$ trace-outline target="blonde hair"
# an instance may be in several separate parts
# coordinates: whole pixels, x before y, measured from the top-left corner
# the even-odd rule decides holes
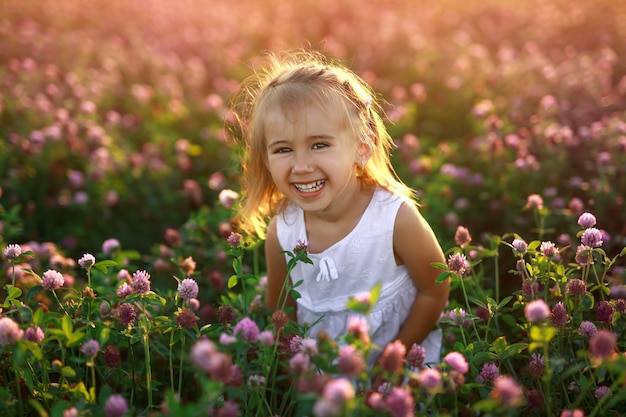
[[[240,134],[243,139],[243,159],[242,196],[239,209],[239,230],[263,238],[268,220],[282,211],[288,201],[275,185],[267,167],[267,151],[264,130],[264,115],[271,106],[278,105],[287,108],[307,100],[314,100],[320,103],[328,103],[329,99],[345,110],[346,121],[358,139],[370,149],[371,156],[360,172],[359,178],[364,184],[375,185],[406,197],[413,202],[414,192],[399,179],[391,164],[390,153],[394,145],[381,116],[383,112],[371,89],[358,75],[341,65],[334,63],[319,53],[301,50],[267,55],[268,65],[243,82],[234,109],[240,123]]]

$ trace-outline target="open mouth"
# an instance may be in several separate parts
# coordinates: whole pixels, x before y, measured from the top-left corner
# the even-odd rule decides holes
[[[317,191],[321,189],[325,183],[325,180],[319,180],[314,182],[303,184],[294,184],[294,187],[299,191],[305,193],[313,192]]]

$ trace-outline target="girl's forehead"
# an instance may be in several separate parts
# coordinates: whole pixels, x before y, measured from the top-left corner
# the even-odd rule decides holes
[[[346,106],[342,99],[335,97],[325,96],[308,96],[302,95],[297,97],[291,97],[287,100],[274,100],[266,105],[263,117],[265,123],[275,121],[279,118],[294,123],[305,120],[312,114],[345,124],[349,124],[348,118],[349,116]]]

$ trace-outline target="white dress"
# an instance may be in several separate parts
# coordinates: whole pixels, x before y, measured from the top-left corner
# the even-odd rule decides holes
[[[321,329],[335,339],[346,333],[348,318],[358,314],[346,309],[348,300],[357,294],[371,290],[378,283],[383,284],[378,299],[368,318],[371,341],[382,350],[387,344],[395,339],[416,297],[417,291],[405,266],[396,264],[393,249],[393,235],[395,219],[404,198],[378,188],[356,227],[342,239],[321,253],[309,253],[308,257],[313,261],[313,265],[299,261],[291,273],[292,283],[304,280],[296,289],[302,297],[297,300],[297,319],[300,324],[311,324],[321,317],[324,319],[312,328],[308,336],[315,337]],[[292,251],[300,242],[308,242],[303,210],[290,203],[284,212],[277,216],[277,234],[282,250]],[[425,363],[439,363],[441,350],[441,330],[435,328],[421,344],[427,353]],[[380,352],[372,352],[370,363],[374,362]],[[291,258],[286,254],[287,262]]]

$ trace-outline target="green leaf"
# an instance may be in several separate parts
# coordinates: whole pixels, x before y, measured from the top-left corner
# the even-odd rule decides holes
[[[76,376],[76,372],[72,367],[68,366],[65,366],[61,368],[61,373],[64,377],[71,378],[72,378]]]
[[[229,278],[228,283],[228,287],[229,289],[232,288],[237,285],[238,281],[238,277],[237,275],[233,275]]]
[[[442,273],[436,278],[436,283],[439,284],[440,284],[453,275],[451,272],[447,271]]]
[[[109,267],[113,267],[118,265],[116,261],[110,260],[104,260],[102,261],[97,262],[92,266],[95,268],[99,270],[104,273],[107,273],[107,268]]]
[[[434,262],[429,265],[439,269],[448,270],[448,266],[446,264],[437,262]]]
[[[32,300],[33,298],[43,290],[43,287],[41,285],[37,285],[33,287],[26,293],[25,300],[28,301]]]

